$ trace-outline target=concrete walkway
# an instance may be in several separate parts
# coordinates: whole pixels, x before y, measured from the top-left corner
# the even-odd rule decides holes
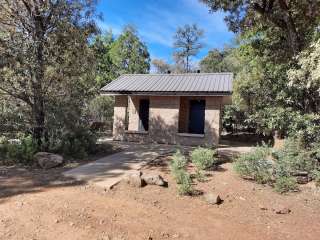
[[[122,152],[116,153],[87,164],[75,168],[63,173],[64,176],[73,178],[80,181],[87,181],[105,189],[110,189],[122,179],[124,175],[129,173],[131,171],[139,170],[148,162],[154,159],[160,155],[167,154],[173,152],[177,149],[177,146],[160,144],[145,144],[123,143],[112,143],[120,146],[123,150]],[[218,149],[219,154],[223,155],[230,158],[235,154],[249,151],[251,147],[224,147]],[[186,151],[192,149],[189,147],[184,147]]]
[[[154,145],[152,144],[148,145],[120,143],[114,143],[120,145],[124,150],[121,152],[113,154],[90,163],[75,168],[63,173],[64,176],[73,178],[80,181],[86,181],[97,185],[106,189],[109,189],[120,181],[123,177],[126,174],[130,171],[138,170],[144,166],[148,162],[154,159],[158,156],[175,150],[175,146],[161,145]]]

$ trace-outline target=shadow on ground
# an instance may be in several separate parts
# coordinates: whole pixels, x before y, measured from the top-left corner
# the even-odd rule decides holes
[[[61,172],[67,170],[64,168],[58,168],[49,170],[35,169],[31,169],[29,170],[25,168],[17,166],[0,166],[0,204],[4,202],[6,198],[21,194],[35,193],[38,192],[45,191],[49,188],[65,187],[72,186],[81,185],[85,183],[81,181],[76,181],[73,179],[62,176]]]
[[[173,153],[179,148],[184,154],[188,154],[195,147],[186,147],[173,145],[157,144],[144,144],[117,142],[110,143],[123,151],[107,156],[91,162],[86,162],[87,164],[80,167],[67,165],[68,166],[48,170],[36,169],[28,169],[17,166],[5,167],[7,166],[0,166],[0,204],[4,202],[9,197],[21,194],[34,193],[48,190],[50,188],[75,186],[85,184],[89,178],[94,182],[98,182],[105,179],[120,177],[126,171],[134,169],[135,165],[140,166],[141,162],[144,162],[144,168],[155,169],[162,171],[168,172],[168,164]],[[239,152],[247,151],[251,148],[246,145],[246,147],[239,146],[233,147],[230,143],[218,148],[220,163],[231,161]],[[69,176],[64,173],[68,170],[73,171],[77,167],[77,172],[81,177],[81,169],[84,168],[84,177],[79,179]],[[88,167],[84,167],[89,165],[90,170],[88,173]],[[225,171],[222,168],[217,171]],[[120,161],[117,155],[121,156]]]

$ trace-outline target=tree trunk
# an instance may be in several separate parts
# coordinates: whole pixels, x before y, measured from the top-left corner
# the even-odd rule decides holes
[[[300,52],[301,48],[301,44],[299,40],[299,35],[297,31],[296,25],[293,17],[290,8],[285,0],[278,0],[279,6],[282,11],[282,16],[281,18],[277,17],[274,17],[272,10],[273,9],[274,1],[269,1],[268,5],[266,1],[263,1],[263,5],[262,6],[256,3],[252,5],[255,11],[256,11],[262,15],[271,22],[280,28],[284,31],[285,31],[288,39],[290,50],[291,48],[292,55],[296,55]]]
[[[288,39],[290,43],[291,50],[293,54],[293,55],[297,55],[301,49],[301,46],[300,46],[298,33],[290,10],[285,0],[279,0],[279,3],[280,7],[284,12],[284,20],[285,22]]]
[[[33,137],[37,144],[40,149],[43,144],[43,140],[47,140],[44,137],[45,123],[45,116],[44,101],[43,84],[45,67],[44,64],[44,22],[43,18],[39,16],[35,16],[35,39],[36,44],[35,48],[36,52],[36,63],[34,75],[33,85],[32,83],[33,89],[33,99],[34,103],[33,108],[33,117],[34,121],[33,132]]]
[[[43,98],[39,97],[40,96],[35,96],[34,100],[33,113],[34,122],[33,131],[33,138],[36,142],[39,148],[40,147],[41,147],[43,143],[44,132],[45,116],[44,107],[44,103]]]
[[[187,69],[187,73],[191,72],[190,71],[190,67],[189,64],[190,66],[189,60],[189,56],[187,56],[187,64],[186,62]]]

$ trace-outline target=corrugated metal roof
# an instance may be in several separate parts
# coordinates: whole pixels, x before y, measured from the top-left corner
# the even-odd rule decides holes
[[[232,92],[233,73],[189,73],[187,74],[128,74],[122,75],[118,78],[105,86],[100,90],[104,93],[115,94],[136,94],[151,93],[172,94],[176,95],[184,93],[187,94],[198,93],[212,95],[230,95]]]

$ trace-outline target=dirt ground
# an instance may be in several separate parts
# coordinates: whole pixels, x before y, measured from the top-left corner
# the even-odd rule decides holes
[[[169,183],[168,188],[153,186],[146,186],[142,188],[134,188],[121,183],[111,190],[105,191],[81,182],[76,182],[61,177],[61,168],[48,171],[40,170],[29,171],[15,167],[8,168],[0,167],[0,239],[7,240],[47,240],[51,239],[82,240],[92,239],[97,240],[136,240],[177,239],[204,240],[235,239],[239,240],[262,239],[266,240],[287,239],[319,239],[320,233],[320,191],[311,183],[301,186],[301,192],[282,195],[276,193],[268,186],[263,186],[241,179],[233,172],[231,163],[223,163],[218,170],[211,172],[207,182],[199,183],[195,180],[195,187],[200,193],[213,192],[220,194],[224,202],[219,205],[208,205],[204,200],[202,195],[178,197],[176,186],[168,171],[167,162],[170,158],[161,158],[145,167],[142,172],[159,172]],[[275,210],[286,207],[292,211],[288,214],[276,214]]]

